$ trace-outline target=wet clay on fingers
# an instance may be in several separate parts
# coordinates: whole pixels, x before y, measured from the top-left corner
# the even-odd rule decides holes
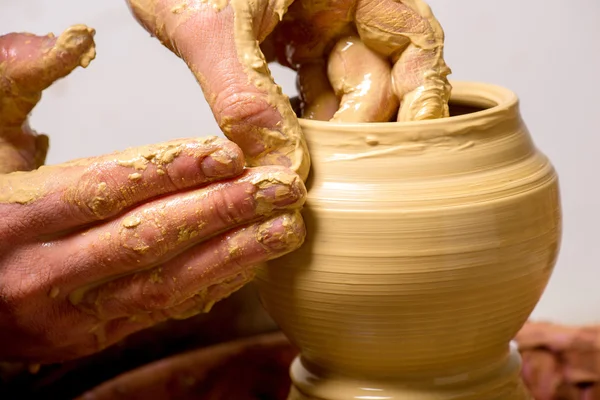
[[[245,0],[213,1],[191,0],[130,0],[129,3],[138,20],[164,44],[185,60],[199,82],[223,132],[243,148],[249,166],[271,165],[275,164],[290,167],[305,179],[310,168],[310,160],[303,135],[288,98],[274,82],[259,45],[283,17],[292,1]]]
[[[51,34],[44,36],[38,36],[28,33],[12,33],[0,37],[0,173],[35,169],[44,163],[48,147],[48,138],[44,135],[39,135],[30,128],[27,122],[28,115],[41,98],[42,92],[57,80],[66,76],[78,66],[85,68],[95,58],[94,30],[84,25],[74,25],[57,37]]]
[[[328,80],[326,62],[314,62],[302,65],[298,70],[297,85],[301,98],[300,111],[302,118],[325,121],[330,120],[338,110],[340,102]]]
[[[387,121],[384,117],[375,119],[367,112],[354,115],[350,110],[349,89],[341,90],[340,85],[359,88],[352,90],[354,98],[363,92],[369,81],[367,76],[370,70],[373,89],[360,103],[364,109],[376,109],[383,104],[382,115],[387,115],[398,103],[397,97],[401,103],[400,111],[394,119],[401,121],[433,119],[449,116],[447,104],[451,88],[446,78],[450,71],[443,60],[444,31],[425,2],[418,0],[397,1],[393,0],[297,0],[291,6],[282,23],[274,32],[279,62],[298,71],[301,83],[299,90],[302,101],[302,117],[323,120],[333,102],[326,84],[321,84],[322,78],[316,66],[329,58],[329,80],[336,90],[338,101],[343,95],[335,122],[364,122]],[[357,35],[361,38],[352,38],[355,48],[344,54],[341,50],[347,48],[342,43],[345,37]],[[315,78],[306,77],[308,70],[314,71]],[[391,84],[395,97],[388,93]],[[379,89],[383,92],[378,95],[373,94]],[[312,105],[307,99],[317,102]],[[381,99],[390,99],[389,104]],[[389,71],[393,67],[392,78]],[[384,71],[382,75],[374,72]]]
[[[314,165],[303,215],[308,232],[303,247],[258,269],[256,279],[265,308],[295,345],[301,349],[301,355],[290,368],[294,385],[289,399],[341,400],[373,397],[395,399],[434,400],[530,400],[519,375],[521,362],[516,348],[509,345],[538,302],[551,275],[558,253],[561,234],[561,213],[558,177],[549,160],[536,148],[520,114],[517,97],[507,89],[488,84],[453,82],[452,117],[417,122],[354,124],[301,120]]]
[[[341,38],[330,54],[328,65],[328,76],[337,96],[341,98],[340,107],[330,120],[334,122],[388,122],[396,111],[398,107],[398,101],[392,90],[391,68],[387,60],[364,45],[358,37],[354,36]]]
[[[397,118],[400,121],[422,120],[447,117],[451,86],[447,80],[447,75],[451,72],[443,59],[444,31],[429,7],[423,0],[358,0],[356,15],[357,27],[360,36],[366,45],[391,59],[394,63],[392,75],[394,91],[402,103]]]

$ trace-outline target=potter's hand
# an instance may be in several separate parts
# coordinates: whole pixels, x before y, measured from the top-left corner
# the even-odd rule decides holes
[[[275,33],[276,40],[285,51],[279,51],[279,60],[299,71],[299,87],[303,101],[303,116],[307,118],[345,122],[374,122],[390,120],[399,108],[397,119],[403,121],[448,117],[448,102],[451,88],[446,78],[450,71],[443,58],[444,32],[424,0],[296,0]]]
[[[275,27],[291,0],[127,0],[133,13],[143,26],[169,48],[185,60],[200,84],[219,124],[226,136],[238,144],[244,152],[249,166],[280,165],[290,167],[305,179],[311,166],[306,145],[297,120],[288,99],[274,83],[259,44]]]
[[[304,239],[304,227],[298,211],[304,200],[305,188],[299,176],[284,167],[270,166],[244,170],[244,155],[236,144],[223,139],[209,138],[174,141],[38,169],[0,175],[0,361],[21,360],[43,363],[64,360],[92,353],[134,332],[169,318],[186,317],[210,309],[211,305],[238,289],[253,277],[253,266],[296,249]],[[77,51],[60,51],[51,39],[11,34],[0,39],[0,57],[5,57],[0,82],[13,85],[10,91],[0,92],[2,130],[18,133],[27,113],[39,98],[41,89],[79,64],[86,64],[83,57],[93,48],[89,30],[82,30]],[[1,160],[15,159],[13,170],[33,168],[38,151],[34,134],[27,129],[22,142],[10,142]]]
[[[29,113],[41,98],[41,93],[56,80],[65,76],[79,65],[86,67],[95,55],[93,38],[94,30],[82,25],[70,27],[57,38],[52,35],[38,36],[22,33],[16,33],[0,36],[0,173],[29,170],[39,167],[45,160],[49,139],[44,135],[39,135],[30,129],[27,121]]]
[[[304,178],[309,166],[303,139],[287,99],[273,83],[260,48],[260,43],[269,59],[276,54],[279,62],[297,70],[302,101],[302,113],[305,118],[346,122],[373,122],[390,120],[398,110],[397,119],[403,121],[447,117],[450,86],[446,78],[450,71],[443,60],[444,33],[427,4],[419,0],[127,0],[134,13],[143,26],[188,63],[201,85],[217,119],[228,137],[240,144],[252,165],[276,164],[293,165]]]

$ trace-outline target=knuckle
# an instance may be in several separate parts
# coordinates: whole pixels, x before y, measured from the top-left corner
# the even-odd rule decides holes
[[[152,272],[149,279],[145,279],[147,275],[144,274],[145,281],[140,282],[135,300],[135,306],[139,311],[148,312],[167,309],[172,306],[175,301],[176,296],[169,280],[163,279],[162,275],[162,270],[159,268]]]
[[[209,208],[211,216],[211,220],[223,225],[228,226],[234,225],[242,221],[243,208],[236,202],[234,197],[230,191],[225,189],[213,192],[210,198]]]
[[[273,124],[275,114],[276,110],[266,102],[263,95],[259,93],[244,92],[238,93],[224,93],[221,98],[217,98],[216,105],[216,112],[220,117],[220,124],[222,129],[227,132],[237,127],[244,127],[248,125],[265,126],[269,126]]]
[[[42,288],[38,285],[34,284],[28,280],[17,280],[8,278],[6,281],[12,283],[5,286],[0,294],[0,303],[2,304],[2,308],[8,311],[12,315],[16,317],[32,315],[33,305],[37,304],[36,300],[42,292]]]
[[[120,260],[126,263],[135,264],[163,255],[168,249],[168,242],[165,238],[165,230],[160,221],[164,218],[153,211],[155,210],[145,210],[140,213],[134,213],[125,217],[121,222],[121,226],[118,228],[119,240],[114,242],[112,252],[120,255]]]
[[[120,185],[114,180],[115,175],[112,166],[101,163],[92,163],[82,175],[76,185],[65,192],[65,200],[74,205],[77,212],[81,213],[85,219],[90,218],[105,219],[112,216],[125,205],[127,197],[127,188],[118,186]]]

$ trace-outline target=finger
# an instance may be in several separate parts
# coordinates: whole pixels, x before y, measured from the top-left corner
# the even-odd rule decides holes
[[[550,400],[555,398],[557,391],[564,380],[563,368],[558,362],[556,355],[546,350],[528,350],[521,353],[523,365],[521,375],[534,398],[541,400],[547,399]]]
[[[94,335],[97,348],[102,349],[107,347],[120,341],[126,337],[136,332],[147,329],[162,322],[172,319],[186,319],[202,313],[209,312],[212,305],[228,296],[239,289],[254,277],[254,273],[249,270],[243,273],[218,285],[213,285],[201,294],[196,295],[180,304],[171,308],[147,313],[140,313],[132,316],[103,321],[95,325],[90,332]]]
[[[315,62],[302,65],[298,70],[298,77],[297,84],[301,99],[300,109],[303,118],[323,121],[327,121],[331,119],[339,107],[339,101],[332,88],[327,76],[327,69],[324,62]]]
[[[51,85],[54,81],[67,75],[78,66],[87,67],[95,55],[95,50],[93,38],[95,31],[83,25],[76,25],[68,29],[57,38],[52,35],[43,36],[21,33],[13,33],[0,37],[0,75],[6,79],[7,86],[3,86],[1,90],[3,101],[0,111],[0,124],[4,127],[20,127],[35,104],[39,101],[42,91]]]
[[[55,81],[67,75],[78,66],[86,67],[95,56],[94,30],[82,25],[76,25],[65,31],[57,38],[52,35],[40,36],[24,33],[12,33],[0,37],[0,73],[3,83],[0,87],[0,173],[5,173],[35,169],[44,163],[48,147],[48,138],[44,135],[38,135],[30,129],[26,122],[28,116],[41,97],[41,93]]]
[[[159,267],[120,278],[88,291],[76,306],[103,319],[112,319],[172,308],[197,295],[202,295],[209,287],[241,274],[253,266],[288,253],[298,248],[304,240],[305,230],[299,211],[274,217],[263,222],[234,229],[190,249],[184,253]]]
[[[352,34],[353,29],[354,7],[357,0],[327,0],[316,2],[296,1],[291,5],[284,21],[278,26],[273,34],[274,52],[280,64],[287,66],[298,71],[298,78],[297,85],[301,101],[301,116],[308,119],[323,120],[330,120],[339,106],[339,100],[333,91],[327,77],[326,56],[340,36]]]
[[[446,78],[449,72],[443,61],[439,50],[425,50],[411,44],[402,54],[393,67],[392,75],[394,92],[401,100],[401,105],[397,117],[397,121],[414,121],[449,117],[448,103],[450,96],[451,88]]]
[[[448,116],[448,104],[451,88],[446,76],[451,72],[445,63],[443,58],[444,32],[428,5],[423,0],[358,0],[356,12],[356,26],[361,39],[368,47],[393,60],[395,64],[392,73],[395,94],[400,100],[401,105],[397,119],[401,121],[419,120],[444,117]]]
[[[332,51],[328,62],[328,76],[337,95],[341,97],[340,106],[331,120],[339,122],[385,122],[389,121],[398,108],[398,101],[392,90],[391,68],[387,60],[364,45],[357,36],[341,38]]]
[[[69,291],[78,286],[92,284],[163,263],[188,248],[204,241],[208,238],[237,226],[262,219],[276,211],[301,208],[305,200],[306,189],[299,176],[283,167],[271,166],[249,170],[237,179],[180,194],[163,197],[136,208],[110,222],[91,229],[84,235],[74,235],[70,239],[61,241],[61,256],[69,260],[71,267],[59,272],[63,282],[55,282],[57,286],[66,286]]]
[[[554,352],[564,352],[573,346],[577,341],[579,332],[581,332],[580,327],[561,325],[550,323],[546,323],[540,322],[536,323],[528,322],[517,334],[515,338],[520,350],[526,350],[540,348],[546,348]]]
[[[129,149],[120,153],[76,161],[60,165],[43,167],[24,176],[19,173],[0,176],[0,185],[3,189],[0,195],[0,203],[12,203],[14,208],[13,217],[18,222],[20,232],[24,237],[34,235],[38,236],[76,228],[113,217],[138,204],[159,196],[239,175],[243,170],[243,154],[235,144],[224,139],[213,137],[202,139],[188,139],[176,140],[160,144]]]
[[[251,267],[241,273],[209,287],[205,290],[188,299],[179,305],[167,310],[167,314],[173,319],[186,319],[202,313],[206,313],[210,312],[213,306],[220,301],[230,296],[254,279],[255,272]]]
[[[132,10],[145,27],[185,60],[200,84],[217,121],[226,136],[241,146],[249,166],[278,165],[289,167],[298,173],[303,179],[307,177],[310,165],[307,147],[298,122],[288,99],[274,82],[259,44],[273,29],[291,0],[274,3],[265,0],[252,3],[245,0],[231,0],[227,2],[209,2],[198,0],[189,0],[183,3],[179,0],[129,0]]]

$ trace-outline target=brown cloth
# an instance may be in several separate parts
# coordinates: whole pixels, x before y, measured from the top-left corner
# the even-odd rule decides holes
[[[600,326],[567,326],[544,322],[528,322],[518,334],[516,338],[523,361],[522,376],[534,399],[539,400],[593,400],[600,399]]]

